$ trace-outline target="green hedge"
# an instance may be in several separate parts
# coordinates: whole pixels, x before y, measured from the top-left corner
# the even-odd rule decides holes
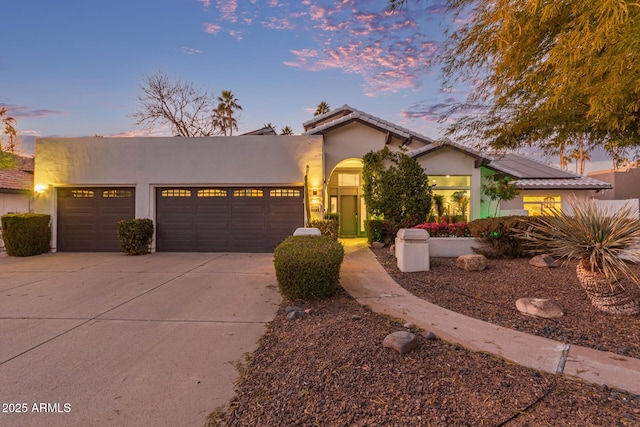
[[[307,227],[318,228],[322,234],[331,237],[336,240],[338,239],[338,228],[339,224],[337,219],[329,219],[319,220],[311,220],[307,222]]]
[[[344,249],[341,243],[328,236],[290,236],[281,243],[274,251],[274,262],[279,290],[284,297],[291,300],[298,299],[320,299],[332,296],[339,289],[339,277],[340,269],[344,256]]]
[[[146,218],[141,219],[123,220],[117,222],[119,239],[120,251],[132,255],[140,255],[148,253],[154,230],[153,220]]]
[[[527,252],[523,240],[517,236],[523,231],[527,230],[531,221],[536,221],[536,217],[522,216],[508,216],[504,217],[496,217],[473,220],[468,225],[472,237],[476,237],[490,244],[496,256],[508,257],[512,258],[526,256]]]
[[[365,220],[365,229],[367,237],[368,243],[370,244],[374,242],[380,242],[384,243],[385,239],[385,230],[384,221],[375,219],[371,220]]]
[[[50,250],[51,232],[50,221],[51,223],[51,215],[39,214],[24,214],[6,214],[1,217],[2,234],[6,251],[9,256],[16,256],[20,257],[36,255],[48,252]]]

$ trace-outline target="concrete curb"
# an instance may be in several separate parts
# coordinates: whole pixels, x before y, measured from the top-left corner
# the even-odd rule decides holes
[[[414,323],[417,327],[432,331],[440,338],[463,346],[471,350],[491,353],[523,366],[550,373],[559,374],[593,383],[614,387],[636,394],[640,394],[640,359],[625,357],[616,354],[568,344],[524,333],[465,316],[430,303],[411,294],[395,282],[378,263],[373,253],[363,244],[346,246],[346,254],[341,273],[341,284],[358,302],[369,307],[375,312],[401,319],[406,322]]]

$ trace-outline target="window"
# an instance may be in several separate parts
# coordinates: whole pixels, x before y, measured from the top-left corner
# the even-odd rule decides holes
[[[227,197],[227,192],[226,190],[218,189],[201,189],[197,191],[197,197],[207,198],[210,197]]]
[[[436,188],[449,187],[449,188],[453,187],[466,188],[470,187],[470,183],[471,177],[467,175],[429,175],[429,185],[436,185]]]
[[[471,188],[471,176],[467,175],[429,175],[429,184],[433,186],[433,195],[438,197],[433,199],[432,210],[432,214],[438,221],[445,217],[449,217],[455,220],[459,220],[468,221],[470,216]]]
[[[359,180],[359,174],[355,173],[339,173],[338,176],[338,186],[342,187],[349,186],[351,187],[356,186],[356,187],[360,185]]]
[[[300,197],[300,190],[292,189],[272,189],[274,190],[270,190],[269,195],[271,197]]]
[[[107,190],[103,191],[102,196],[104,198],[128,198],[132,197],[132,192],[129,190],[125,190],[114,189],[110,190]]]
[[[338,212],[337,203],[337,196],[330,196],[330,213],[335,214],[339,213]]]
[[[241,189],[239,190],[235,190],[233,194],[234,197],[263,197],[263,190],[255,189]]]
[[[542,215],[549,216],[556,215],[561,209],[561,196],[523,196],[523,209],[527,210],[530,216],[538,216]]]
[[[161,197],[191,197],[191,190],[185,189],[166,189],[168,190],[163,190],[161,193]]]
[[[94,196],[94,191],[90,190],[71,190],[71,196],[75,198],[93,198]]]

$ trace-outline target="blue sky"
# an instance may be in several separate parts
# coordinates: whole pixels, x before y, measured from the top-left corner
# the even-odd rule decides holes
[[[7,2],[2,9],[4,42],[0,59],[0,102],[15,119],[21,136],[168,135],[167,129],[158,128],[151,132],[138,126],[130,116],[138,106],[139,85],[145,75],[161,71],[174,79],[185,80],[217,94],[224,89],[231,89],[243,107],[239,122],[241,132],[257,129],[270,122],[281,128],[289,124],[297,134],[302,132],[302,123],[312,118],[316,106],[323,99],[333,108],[346,104],[397,123],[434,138],[441,136],[432,113],[453,94],[441,92],[437,73],[429,66],[442,38],[442,16],[437,2],[425,0],[412,4],[408,11],[389,15],[386,0],[352,1],[210,0],[116,0],[98,2],[82,0],[33,0]]]
[[[2,7],[4,41],[0,58],[0,107],[6,107],[16,120],[24,151],[32,152],[33,137],[43,136],[150,136],[171,135],[167,128],[158,127],[151,130],[138,126],[130,116],[138,107],[139,86],[146,75],[162,72],[174,80],[180,79],[217,94],[222,90],[231,90],[243,108],[239,121],[240,133],[257,129],[269,122],[279,130],[287,124],[297,133],[303,132],[302,123],[312,118],[317,104],[324,99],[333,109],[346,104],[436,139],[442,136],[438,117],[452,102],[465,100],[465,88],[442,88],[437,68],[432,65],[450,18],[443,14],[442,0],[409,1],[408,9],[389,15],[387,0],[321,0],[317,1],[253,0],[114,0],[100,2],[87,0],[31,0],[5,2]]]

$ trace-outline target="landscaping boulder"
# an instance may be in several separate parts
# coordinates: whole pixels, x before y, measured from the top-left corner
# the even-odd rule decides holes
[[[557,267],[558,265],[554,258],[547,254],[543,254],[541,255],[537,255],[532,258],[529,262],[529,264],[536,267],[543,268]]]
[[[418,344],[417,336],[409,332],[405,331],[397,331],[386,336],[383,342],[383,346],[387,348],[391,348],[397,351],[401,354],[404,354],[416,348]]]
[[[380,242],[372,242],[370,246],[371,248],[376,249],[380,249],[385,247],[384,243]]]
[[[521,298],[516,301],[516,306],[519,311],[524,314],[544,318],[555,318],[563,316],[563,312],[560,306],[548,299],[534,298]]]
[[[468,254],[459,256],[456,260],[456,266],[460,269],[467,271],[480,271],[486,269],[487,260],[484,255],[476,254]]]

